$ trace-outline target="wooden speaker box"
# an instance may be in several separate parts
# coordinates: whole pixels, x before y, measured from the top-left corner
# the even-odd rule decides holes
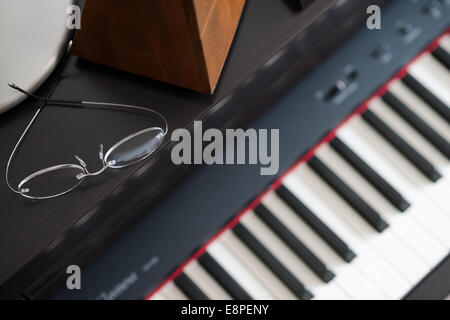
[[[72,53],[82,58],[136,74],[148,77],[204,93],[213,93],[217,83],[232,42],[245,4],[245,0],[107,0],[86,0],[82,16],[81,28],[77,33]]]

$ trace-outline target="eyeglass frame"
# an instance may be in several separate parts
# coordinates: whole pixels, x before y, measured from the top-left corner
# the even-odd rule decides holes
[[[13,84],[9,84],[9,86],[35,99],[46,102],[40,106],[30,121],[13,149],[8,161],[6,169],[6,182],[9,188],[14,192],[26,198],[34,200],[42,200],[54,198],[64,195],[72,191],[80,185],[86,177],[99,175],[109,168],[118,169],[131,166],[146,159],[158,149],[167,133],[169,128],[166,118],[160,113],[155,110],[133,105],[113,103],[109,102],[76,101],[68,100],[56,100],[36,96],[28,92]],[[127,136],[119,141],[109,148],[105,155],[103,152],[103,144],[100,145],[99,157],[103,165],[101,169],[95,172],[89,172],[86,164],[82,159],[75,155],[75,157],[80,164],[65,164],[57,165],[40,170],[27,176],[21,181],[16,190],[11,184],[9,178],[9,174],[11,163],[16,153],[18,148],[31,127],[42,110],[48,103],[69,106],[93,108],[98,107],[109,107],[112,109],[117,108],[120,110],[138,110],[148,112],[158,116],[164,121],[164,129],[161,127],[149,127]],[[74,168],[79,169],[83,172],[75,176],[80,181],[71,188],[63,192],[50,196],[37,197],[26,195],[29,190],[25,188],[21,189],[24,184],[37,176],[50,172],[62,169],[64,168]],[[125,142],[139,135],[152,130],[159,130],[162,132],[157,135],[162,135],[161,141],[157,147],[145,156],[125,165],[120,166],[116,166],[115,161],[104,162],[108,155]]]

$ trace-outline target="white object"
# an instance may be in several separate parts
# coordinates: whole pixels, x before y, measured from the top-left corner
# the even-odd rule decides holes
[[[68,18],[66,11],[69,6],[73,4],[75,0],[47,0],[43,1],[25,0],[1,0],[0,5],[0,59],[0,114],[13,107],[25,99],[25,95],[11,88],[7,84],[12,82],[29,91],[34,91],[47,79],[58,63],[62,54],[66,48],[70,31],[65,24]]]

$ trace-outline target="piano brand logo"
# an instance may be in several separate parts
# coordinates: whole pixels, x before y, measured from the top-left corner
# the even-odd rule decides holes
[[[68,16],[66,23],[67,28],[70,30],[79,29],[81,29],[81,10],[79,6],[75,5],[71,5],[67,7],[66,12]]]
[[[81,288],[81,270],[79,266],[77,265],[71,265],[67,267],[66,272],[69,276],[66,281],[66,285],[69,290],[73,290],[75,289],[80,290]]]
[[[279,167],[279,129],[270,129],[270,134],[268,129],[261,129],[257,130],[252,128],[246,130],[240,129],[225,129],[225,137],[221,130],[213,128],[208,129],[203,132],[202,121],[194,121],[193,138],[187,129],[178,129],[174,130],[171,136],[172,141],[179,142],[173,148],[171,154],[171,158],[174,164],[178,165],[185,164],[205,164],[209,165],[218,164],[240,164],[261,165],[260,172],[261,175],[274,175],[278,173]]]
[[[375,5],[371,5],[367,8],[366,13],[371,15],[367,18],[366,25],[369,30],[380,30],[381,28],[381,10],[379,6]]]
[[[122,294],[126,291],[134,284],[139,280],[139,277],[136,272],[132,272],[128,275],[117,284],[111,291],[107,292],[102,291],[96,298],[96,300],[115,300]]]

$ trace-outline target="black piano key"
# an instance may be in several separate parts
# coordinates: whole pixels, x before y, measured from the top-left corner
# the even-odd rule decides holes
[[[282,184],[276,191],[279,197],[285,201],[303,221],[304,221],[322,238],[345,262],[350,262],[357,256],[348,245],[325,224],[306,206]]]
[[[331,170],[321,161],[317,157],[313,157],[307,164],[325,181],[352,207],[359,213],[361,217],[365,219],[376,231],[381,232],[388,227],[388,223],[369,205],[362,199],[344,182]]]
[[[441,47],[439,47],[432,53],[435,58],[436,58],[448,69],[450,69],[450,55],[446,50]]]
[[[443,102],[432,93],[418,81],[412,76],[408,74],[404,77],[402,81],[412,90],[423,100],[438,113],[448,122],[450,123],[450,108]]]
[[[325,264],[310,250],[288,229],[275,217],[271,211],[263,205],[259,205],[254,211],[283,241],[306,263],[317,276],[327,283],[332,280],[335,276],[333,272],[329,270]]]
[[[183,291],[189,299],[196,300],[209,300],[209,299],[201,290],[186,274],[182,273],[181,275],[177,277],[174,281],[177,286]]]
[[[388,141],[392,145],[401,153],[421,172],[430,180],[433,182],[435,182],[441,178],[441,175],[434,166],[398,135],[386,124],[377,116],[371,111],[367,110],[362,116],[364,120],[368,123]]]
[[[297,278],[255,237],[246,227],[241,224],[237,224],[232,230],[261,260],[299,299],[308,300],[312,298],[313,296]]]
[[[205,253],[197,260],[201,265],[227,292],[233,299],[238,300],[252,300],[252,297],[236,282],[234,278],[230,276],[226,270],[222,268],[218,262],[209,254]]]
[[[432,144],[445,156],[450,160],[450,144],[438,133],[419,117],[405,105],[396,97],[392,93],[388,92],[383,96],[383,100],[396,112],[406,121],[412,126],[423,136]]]
[[[355,153],[337,137],[329,144],[345,159],[368,181],[395,207],[402,212],[404,212],[410,207],[410,203],[393,187],[387,182],[374,170],[368,165]]]

